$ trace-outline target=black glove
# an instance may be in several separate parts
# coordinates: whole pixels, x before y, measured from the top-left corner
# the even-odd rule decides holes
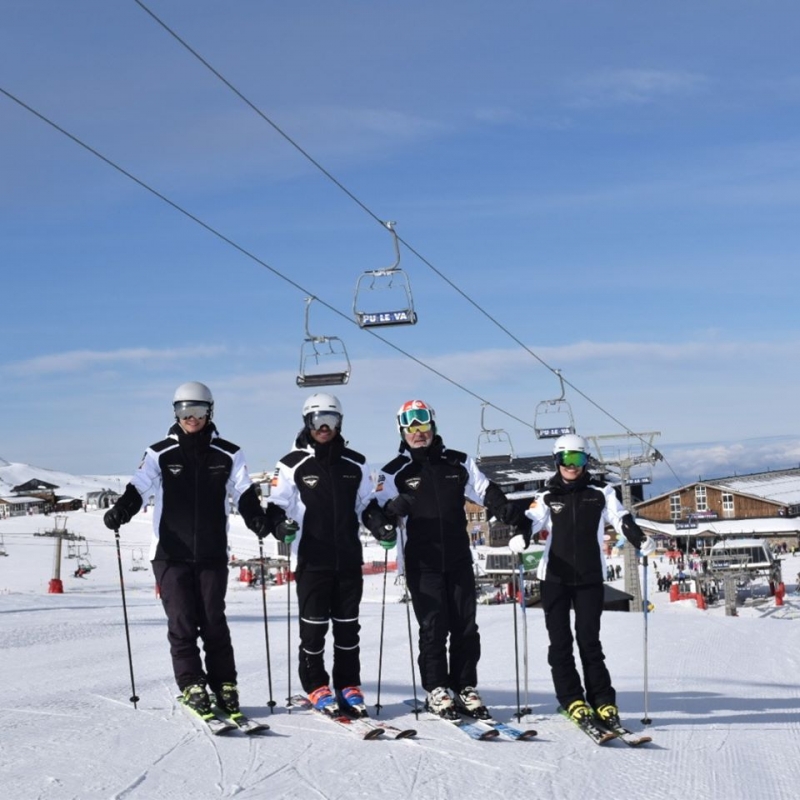
[[[496,514],[497,518],[503,523],[515,527],[521,527],[527,521],[524,515],[524,510],[519,506],[513,502],[507,502],[499,508]]]
[[[410,513],[415,503],[416,499],[413,495],[407,494],[400,494],[388,501],[384,508],[386,512],[395,517],[405,517]]]
[[[131,518],[130,513],[122,506],[118,504],[108,510],[103,517],[103,521],[107,528],[116,531],[123,525],[129,522]]]
[[[270,522],[267,515],[263,513],[254,517],[247,523],[249,528],[262,540],[272,532]]]

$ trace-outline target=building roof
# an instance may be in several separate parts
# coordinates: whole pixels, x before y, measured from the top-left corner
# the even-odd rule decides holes
[[[800,468],[790,469],[721,478],[702,482],[708,485],[724,490],[782,504],[790,505],[800,503]]]
[[[711,486],[720,490],[759,499],[781,505],[800,505],[800,468],[787,469],[738,476],[731,476],[705,480],[700,480],[690,483],[635,504],[636,507],[647,506],[665,498],[699,485]]]
[[[685,529],[676,527],[674,523],[656,522],[638,516],[636,522],[645,530],[675,538],[715,535],[721,537],[765,536],[770,535],[780,536],[800,534],[800,518],[771,517],[729,520],[706,520],[698,519],[696,528]]]
[[[31,503],[38,504],[46,502],[40,497],[14,495],[12,496],[6,496],[0,497],[2,501],[12,505],[17,504],[22,504]]]

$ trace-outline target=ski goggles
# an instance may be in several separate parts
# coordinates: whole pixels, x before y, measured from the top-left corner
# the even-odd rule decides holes
[[[413,408],[401,412],[398,416],[398,423],[403,428],[410,428],[417,425],[430,425],[432,422],[432,415],[430,409],[426,408]]]
[[[190,418],[201,419],[209,415],[210,406],[208,403],[192,401],[182,401],[174,404],[174,410],[176,417],[180,420],[184,420]]]
[[[324,412],[313,412],[307,416],[307,424],[311,430],[319,430],[326,426],[331,430],[340,429],[342,422],[342,415],[335,412],[326,411]]]
[[[432,423],[425,423],[413,422],[412,424],[403,428],[404,432],[410,434],[421,433],[425,433],[429,432],[432,428]]]
[[[555,458],[558,465],[566,467],[581,468],[586,466],[588,462],[588,454],[581,451],[563,451],[556,454]]]

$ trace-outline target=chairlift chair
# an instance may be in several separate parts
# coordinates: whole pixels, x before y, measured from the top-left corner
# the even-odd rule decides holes
[[[534,430],[537,438],[542,439],[557,438],[563,435],[575,433],[574,419],[570,405],[566,399],[563,379],[559,370],[554,371],[559,379],[561,387],[561,395],[555,399],[541,401],[536,405],[534,420]]]
[[[309,308],[311,303],[315,298],[306,296],[305,323],[306,338],[301,346],[300,365],[296,380],[297,386],[303,388],[346,384],[350,376],[351,366],[345,345],[339,337],[333,336],[314,336],[309,331]],[[330,370],[324,371],[316,369],[324,359],[326,367],[333,361],[334,365],[341,368],[336,371]]]
[[[355,291],[353,307],[354,316],[360,327],[382,327],[415,324],[417,321],[409,279],[405,272],[399,267],[400,261],[399,241],[392,220],[383,223],[393,236],[396,259],[390,267],[366,271],[358,278]],[[393,303],[388,310],[383,306],[378,310],[372,310],[372,303],[366,302],[370,300],[373,292]]]
[[[484,462],[491,461],[496,463],[501,462],[509,462],[513,460],[515,456],[512,443],[509,435],[504,429],[487,429],[484,422],[485,408],[488,404],[484,402],[481,407],[481,430],[478,437],[476,460],[479,462]],[[504,450],[500,453],[489,455],[482,451],[482,446],[486,445],[507,445],[507,451]]]

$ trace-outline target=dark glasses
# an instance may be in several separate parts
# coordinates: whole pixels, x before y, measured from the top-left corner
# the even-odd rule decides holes
[[[324,412],[314,412],[309,415],[308,425],[313,430],[319,430],[323,427],[327,426],[330,430],[341,429],[342,415],[335,412],[326,411]]]
[[[174,404],[174,408],[175,414],[178,419],[183,420],[190,418],[200,419],[209,415],[210,405],[206,403],[193,401],[183,401]]]

